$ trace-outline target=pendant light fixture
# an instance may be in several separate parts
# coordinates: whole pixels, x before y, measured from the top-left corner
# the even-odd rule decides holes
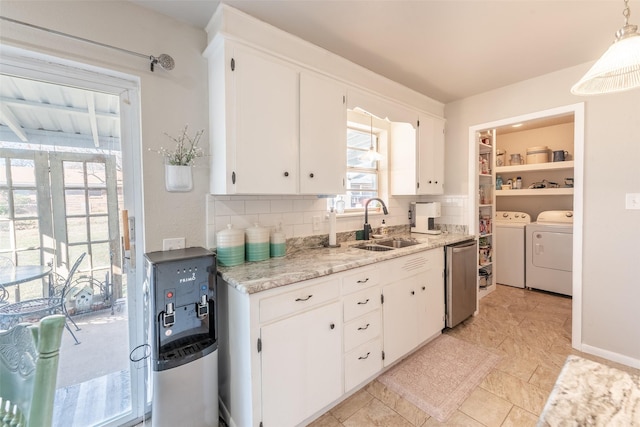
[[[371,162],[378,161],[382,160],[383,156],[375,149],[373,139],[374,139],[373,128],[373,114],[367,113],[370,117],[370,146],[368,151],[364,154],[364,159]]]
[[[625,20],[625,25],[616,32],[616,40],[584,76],[571,88],[571,92],[576,95],[593,95],[620,92],[640,87],[640,33],[638,33],[638,26],[629,24],[630,11],[628,3],[629,0],[624,0],[625,6],[623,13]]]

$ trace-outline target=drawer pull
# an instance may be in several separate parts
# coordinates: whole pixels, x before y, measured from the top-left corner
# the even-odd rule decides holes
[[[423,291],[427,289],[426,288],[425,286],[422,286],[422,289]]]
[[[411,291],[411,295],[415,295],[415,291]]]
[[[335,324],[334,323],[330,323],[330,329],[334,330],[333,329],[335,328]]]
[[[369,278],[364,279],[366,280],[359,280],[355,283],[367,283],[369,279]]]
[[[363,330],[367,330],[370,325],[369,322],[367,325],[363,327],[359,327],[358,329],[359,331]]]
[[[370,354],[370,352],[366,352],[368,353],[364,356],[361,356],[357,359],[362,360],[368,359],[368,358]]]
[[[314,295],[311,294],[309,295],[305,298],[298,298],[294,301],[300,302],[307,301]]]
[[[368,303],[369,301],[369,299],[367,299],[363,302],[361,301],[356,304],[360,305],[364,305]]]

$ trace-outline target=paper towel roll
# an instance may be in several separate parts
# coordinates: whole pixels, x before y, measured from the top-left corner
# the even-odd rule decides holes
[[[331,210],[329,214],[329,246],[335,246],[336,244],[336,213],[332,207]]]

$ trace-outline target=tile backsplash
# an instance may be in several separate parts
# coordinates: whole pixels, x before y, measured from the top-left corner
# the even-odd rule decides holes
[[[212,249],[216,247],[215,234],[230,224],[235,228],[247,228],[257,224],[275,229],[278,225],[282,225],[282,230],[288,238],[295,238],[329,234],[327,204],[326,197],[310,196],[225,196],[207,195],[206,207],[207,227],[207,247]],[[450,231],[465,232],[469,229],[465,216],[468,200],[467,196],[397,196],[388,198],[388,215],[369,212],[369,222],[374,229],[379,228],[383,217],[389,226],[409,225],[408,212],[411,201],[440,201],[442,217],[435,220],[437,227]],[[336,232],[341,233],[362,229],[364,222],[364,214],[341,214],[337,219]]]

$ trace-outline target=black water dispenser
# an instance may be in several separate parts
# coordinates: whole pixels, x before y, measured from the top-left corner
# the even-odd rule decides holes
[[[218,426],[217,322],[216,269],[215,254],[203,248],[187,248],[145,254],[146,280],[149,287],[150,337],[152,368],[152,425],[156,427],[181,425]]]

